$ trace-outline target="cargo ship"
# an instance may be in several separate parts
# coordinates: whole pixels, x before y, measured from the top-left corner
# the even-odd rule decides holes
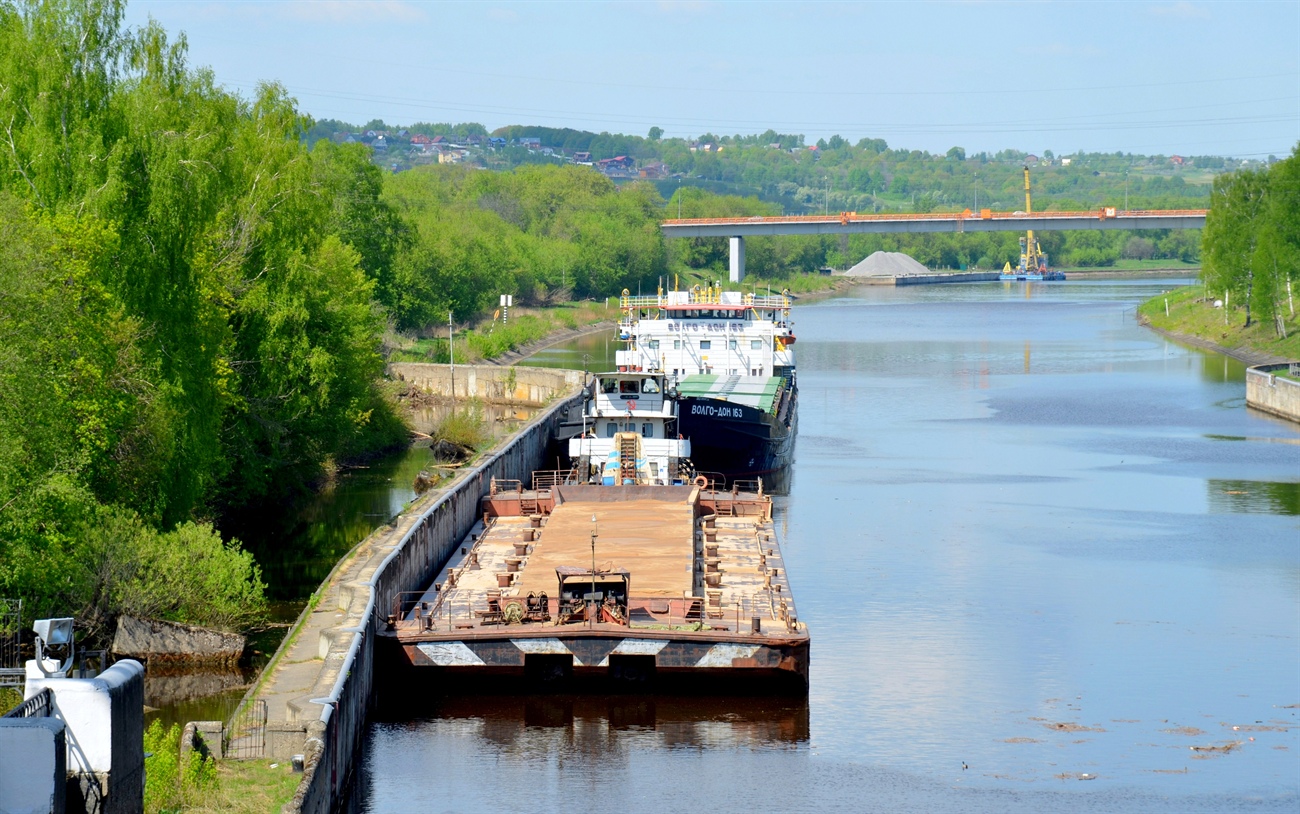
[[[493,479],[481,501],[481,517],[426,590],[394,595],[381,637],[390,654],[430,692],[491,689],[524,693],[586,689],[739,693],[774,692],[807,694],[811,634],[798,616],[772,518],[772,501],[760,482],[725,487],[700,475],[687,485],[601,485],[565,483],[556,472],[538,472],[528,487],[519,481]]]
[[[665,374],[678,404],[678,432],[691,442],[691,458],[698,471],[728,478],[751,478],[780,471],[791,463],[797,429],[797,385],[790,295],[764,295],[697,286],[689,291],[660,291],[654,296],[633,296],[623,291],[618,339],[626,344],[615,356],[619,372],[653,372]]]

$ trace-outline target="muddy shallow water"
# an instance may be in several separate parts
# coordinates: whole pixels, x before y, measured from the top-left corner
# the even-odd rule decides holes
[[[630,811],[719,810],[790,811],[1294,811],[1300,801],[1300,428],[1246,409],[1242,365],[1221,356],[1183,348],[1135,325],[1135,304],[1175,285],[1169,280],[1107,280],[1033,286],[996,284],[864,289],[797,309],[801,432],[788,493],[778,499],[779,521],[799,613],[813,634],[811,690],[806,703],[775,699],[453,698],[410,718],[374,722],[357,791],[367,812],[608,807]],[[587,348],[553,349],[554,359],[579,358],[604,343],[587,336]]]

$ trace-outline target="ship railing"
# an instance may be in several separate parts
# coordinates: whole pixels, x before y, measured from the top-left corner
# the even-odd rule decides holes
[[[495,496],[499,494],[511,492],[518,493],[523,493],[522,481],[515,479],[494,478],[490,481],[490,495]]]
[[[533,471],[532,476],[532,486],[534,491],[541,491],[551,489],[558,485],[577,483],[577,469],[575,467],[567,470],[549,470]]]
[[[672,302],[667,294],[655,295],[625,295],[620,298],[620,307],[625,310],[644,309],[655,309],[673,306],[679,307],[688,305],[709,306],[732,306],[740,305],[761,309],[788,309],[792,306],[790,297],[785,294],[761,294],[744,293],[739,303],[723,301],[721,291],[717,289],[703,289],[699,291],[679,292],[687,294],[685,301]]]
[[[388,629],[404,636],[447,635],[470,632],[481,633],[582,627],[581,605],[568,604],[579,612],[568,615],[559,595],[548,595],[544,606],[539,596],[518,595],[517,589],[505,588],[486,591],[469,591],[454,589],[433,592],[402,592],[394,596],[392,611],[388,618]],[[701,596],[630,595],[622,624],[630,630],[676,633],[707,632],[729,632],[744,635],[782,635],[806,630],[798,620],[790,594],[779,581],[757,590],[741,592],[706,586]],[[603,624],[611,624],[607,615]]]

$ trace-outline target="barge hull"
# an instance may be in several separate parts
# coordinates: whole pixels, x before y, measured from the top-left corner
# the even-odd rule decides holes
[[[806,624],[798,620],[772,518],[770,495],[690,486],[558,486],[529,490],[511,481],[505,488],[496,483],[482,501],[483,517],[426,591],[396,595],[381,638],[386,660],[407,683],[432,692],[479,691],[489,686],[524,692],[572,690],[573,686],[697,691],[705,687],[727,693],[775,692],[804,695],[808,692],[810,639]]]

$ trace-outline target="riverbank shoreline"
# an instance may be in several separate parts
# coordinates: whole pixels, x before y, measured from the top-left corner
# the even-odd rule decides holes
[[[1185,344],[1221,353],[1250,365],[1273,364],[1300,359],[1300,327],[1292,315],[1283,324],[1285,336],[1279,336],[1271,319],[1265,324],[1257,318],[1247,327],[1245,310],[1234,305],[1228,309],[1221,301],[1205,297],[1202,286],[1195,285],[1176,288],[1143,302],[1137,309],[1139,323],[1165,336]]]
[[[1249,366],[1284,363],[1290,360],[1282,357],[1248,348],[1223,346],[1197,336],[1160,328],[1151,323],[1151,319],[1139,313],[1138,320],[1140,325],[1179,343],[1219,353],[1241,361]]]

